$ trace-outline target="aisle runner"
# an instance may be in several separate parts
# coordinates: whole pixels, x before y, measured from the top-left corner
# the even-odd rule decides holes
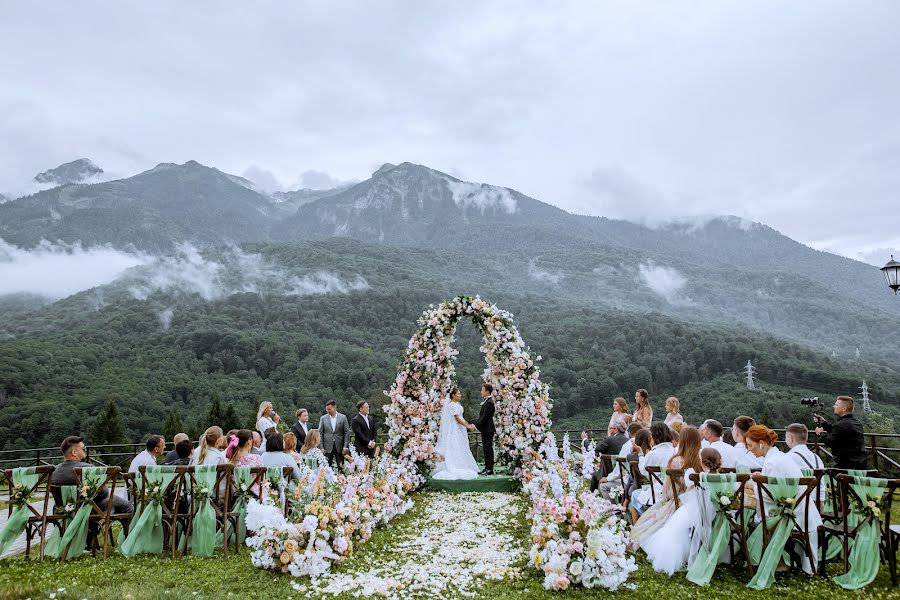
[[[429,495],[425,512],[394,532],[388,544],[364,565],[351,572],[327,574],[314,584],[295,584],[296,590],[314,592],[318,594],[337,594],[347,591],[401,598],[463,596],[472,595],[484,579],[501,579],[518,575],[521,570],[514,564],[521,563],[526,551],[521,542],[508,532],[523,517],[518,495],[499,493],[469,493],[457,494],[435,493]],[[427,501],[421,497],[416,502]]]

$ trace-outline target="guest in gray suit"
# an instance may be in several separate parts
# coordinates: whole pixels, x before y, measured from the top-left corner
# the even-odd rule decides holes
[[[321,436],[321,447],[327,458],[329,465],[341,467],[343,461],[343,456],[349,452],[350,434],[350,428],[346,416],[337,412],[335,400],[330,400],[325,404],[326,414],[321,417],[318,428]]]

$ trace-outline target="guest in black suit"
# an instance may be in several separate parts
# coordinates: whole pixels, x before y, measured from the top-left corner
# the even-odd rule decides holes
[[[495,427],[493,419],[495,412],[495,406],[492,398],[493,390],[492,384],[484,383],[481,390],[482,402],[478,419],[473,424],[481,433],[485,464],[485,468],[478,474],[485,475],[493,475],[494,459],[493,441],[495,434]]]
[[[352,428],[354,435],[354,447],[358,453],[370,457],[374,457],[375,449],[376,445],[375,440],[377,429],[373,418],[369,413],[369,406],[367,402],[363,401],[357,402],[358,413],[352,420]]]
[[[608,436],[596,446],[596,451],[598,455],[617,455],[623,446],[629,439],[626,433],[627,427],[625,420],[616,420],[613,426],[608,429]]]
[[[297,438],[298,447],[302,447],[305,442],[306,436],[311,428],[310,428],[308,423],[309,417],[308,410],[304,408],[301,408],[296,411],[297,422],[292,425],[291,430]]]

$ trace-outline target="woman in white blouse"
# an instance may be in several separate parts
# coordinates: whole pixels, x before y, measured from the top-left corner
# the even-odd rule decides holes
[[[276,428],[280,418],[274,411],[272,403],[268,401],[263,401],[259,406],[257,417],[257,429],[260,433],[262,438],[261,449],[265,452],[266,438],[266,433],[269,429]]]
[[[223,437],[223,432],[221,428],[217,426],[212,426],[207,429],[201,438],[197,449],[191,458],[190,465],[212,465],[225,464],[229,461],[222,450],[218,448]]]
[[[627,423],[631,416],[627,402],[623,397],[616,397],[613,402],[613,412],[610,419],[609,424],[607,429],[614,429],[617,421],[622,421]]]
[[[683,422],[683,418],[679,411],[680,409],[680,402],[676,397],[672,396],[667,399],[665,403],[665,409],[667,414],[663,422],[671,428],[674,422]]]
[[[748,452],[762,460],[762,470],[760,475],[781,478],[802,478],[802,471],[795,461],[776,447],[777,433],[764,425],[753,425],[743,437]],[[800,528],[807,526],[806,532],[813,551],[814,559],[817,559],[818,539],[817,533],[822,521],[814,502],[804,500],[796,509],[794,520]],[[767,515],[771,513],[774,507],[772,501],[766,496],[763,500],[763,505]],[[813,565],[810,565],[808,558],[804,557],[803,562],[804,570],[809,573],[813,573]],[[752,479],[747,485],[752,489],[758,500],[759,492]],[[805,490],[799,487],[795,497],[801,496]],[[808,510],[808,516],[804,518],[804,510]],[[756,477],[755,472],[751,477]]]

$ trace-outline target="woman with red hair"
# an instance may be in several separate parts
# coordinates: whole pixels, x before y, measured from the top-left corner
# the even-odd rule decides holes
[[[771,478],[788,478],[799,479],[804,475],[794,460],[775,446],[778,438],[777,433],[764,425],[753,425],[744,436],[744,442],[749,452],[762,460],[762,471],[759,475]],[[817,559],[818,540],[817,531],[822,522],[821,517],[814,503],[805,501],[795,508],[794,522],[802,529],[806,526],[806,533],[813,551],[813,559]],[[767,516],[777,512],[777,508],[769,497],[765,496],[761,499]],[[802,568],[809,573],[814,572],[815,565],[811,565],[808,559],[804,555]],[[750,481],[747,485],[758,499],[760,494],[754,482]],[[801,496],[806,490],[802,488],[798,488],[795,498]],[[755,478],[759,476],[754,473],[751,477]],[[804,515],[804,510],[808,510],[808,515]]]

